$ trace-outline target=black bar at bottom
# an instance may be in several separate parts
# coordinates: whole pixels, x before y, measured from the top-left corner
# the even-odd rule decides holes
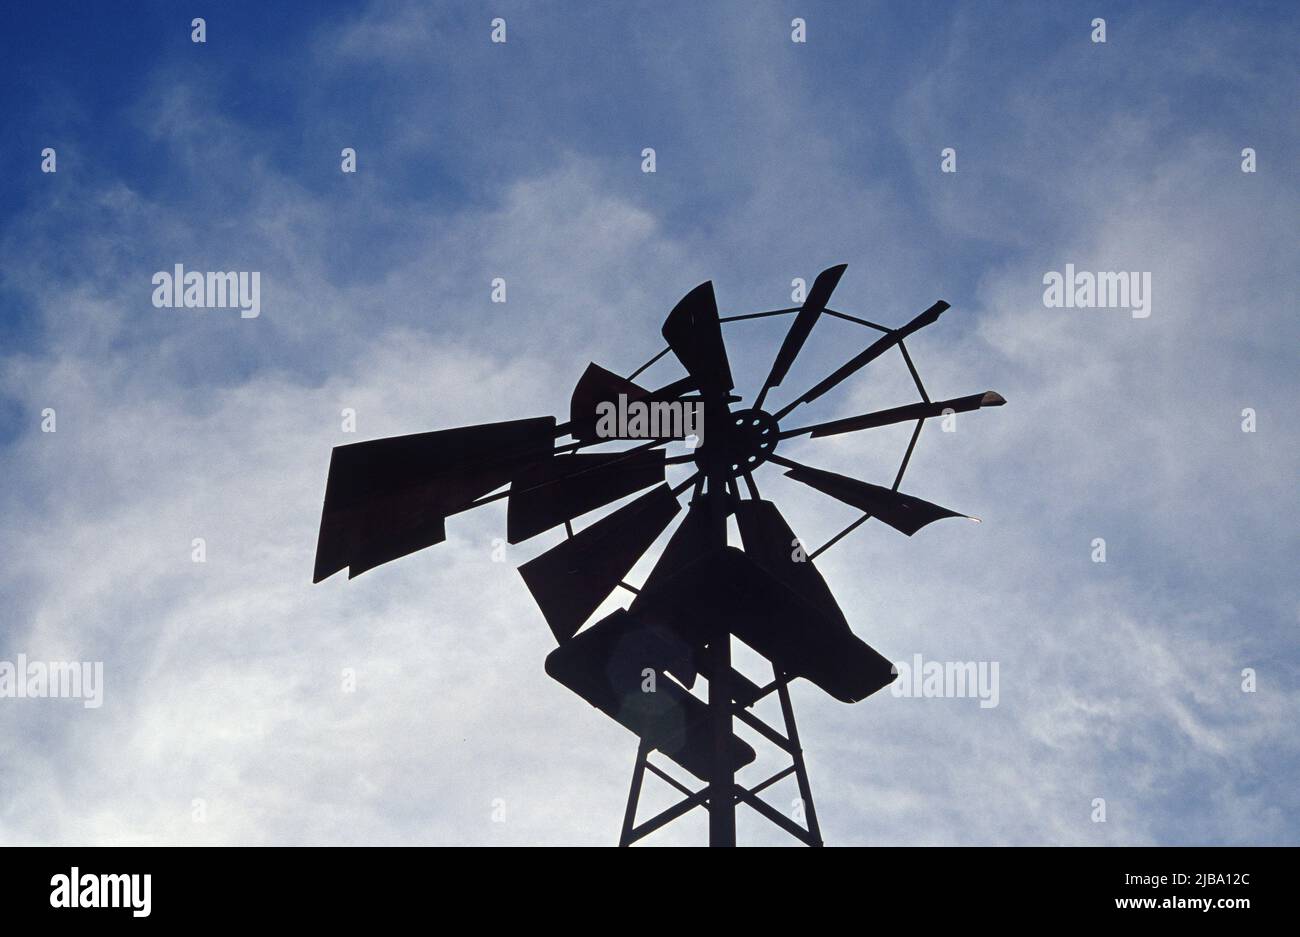
[[[318,922],[336,933],[352,920],[373,930],[376,923],[409,920],[411,914],[436,908],[474,919],[480,906],[495,920],[502,895],[485,905],[474,900],[480,893],[489,898],[507,881],[510,906],[539,913],[556,882],[537,853],[514,850],[462,850],[453,855],[428,848],[64,848],[8,847],[0,851],[0,903],[8,933],[32,933],[8,927],[15,924],[57,925],[49,934],[109,926],[174,928],[188,924],[292,924],[297,933]],[[873,848],[842,859],[826,860],[827,852],[781,865],[782,888],[834,898],[824,887],[827,877],[851,867],[870,903],[915,923],[1032,922],[1131,917],[1184,923],[1197,917],[1231,929],[1262,910],[1276,920],[1295,906],[1290,889],[1296,852],[1283,848],[1049,848],[899,848]],[[626,851],[616,860],[592,851],[565,854],[564,873],[587,893],[619,894],[632,874],[662,890],[669,879],[682,890],[710,872],[704,850],[675,854],[667,880],[661,859],[650,863]],[[771,871],[774,858],[768,850],[741,850],[728,860],[730,873]],[[69,900],[75,867],[79,907],[54,907]],[[85,907],[115,898],[122,908]],[[149,875],[147,916],[140,887]],[[684,802],[696,807],[703,793]],[[105,875],[118,877],[103,889]]]

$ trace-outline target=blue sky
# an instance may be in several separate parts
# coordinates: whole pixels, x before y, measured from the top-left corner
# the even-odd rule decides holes
[[[69,701],[0,700],[0,842],[610,842],[621,816],[634,740],[544,676],[551,636],[513,568],[550,543],[515,546],[506,565],[490,560],[505,514],[485,509],[449,524],[449,542],[351,581],[309,582],[329,448],[358,439],[561,411],[588,360],[628,372],[659,349],[658,325],[679,296],[712,277],[724,313],[789,306],[790,280],[847,262],[833,307],[899,325],[941,297],[954,308],[909,346],[933,397],[999,389],[1010,404],[923,434],[903,489],[985,519],[983,525],[936,524],[910,539],[869,523],[818,561],[858,634],[891,659],[999,661],[1001,703],[878,696],[851,707],[795,686],[823,832],[835,843],[1297,843],[1298,708],[1295,371],[1297,12],[1287,4],[617,4],[224,4],[189,12],[168,4],[30,6],[6,14],[0,209],[0,471],[5,472],[0,656],[105,661],[105,706],[90,712]],[[260,270],[263,314],[153,308],[150,276],[179,262],[193,270]],[[1043,307],[1042,276],[1065,266],[1152,272],[1153,313]],[[885,430],[791,447],[792,458],[888,484],[908,436]],[[808,410],[825,419],[911,401],[902,362],[884,361]],[[764,486],[807,542],[825,541],[854,514],[771,473]],[[785,386],[814,381],[870,339],[847,322],[822,323]],[[751,392],[780,344],[781,323],[729,325],[732,368]],[[741,839],[781,843],[783,833],[742,820]],[[697,817],[658,841],[701,839]],[[491,17],[507,19],[508,43],[489,43]],[[494,276],[507,278],[508,303],[488,302]],[[207,43],[189,41],[193,15],[207,17]],[[357,174],[338,171],[343,146],[358,151]],[[343,407],[357,410],[358,435],[339,432]],[[343,667],[359,672],[357,693],[339,692]],[[807,20],[808,43],[790,42],[791,18]],[[45,146],[57,149],[58,173],[38,171]],[[939,172],[942,148],[956,148],[958,172]],[[207,540],[208,562],[191,563],[192,538]],[[657,173],[641,173],[642,148],[656,148]],[[1258,172],[1240,171],[1242,148],[1256,149]],[[57,410],[58,432],[39,432],[45,407]],[[1256,669],[1258,692],[1241,693],[1242,669]],[[1107,43],[1089,41],[1096,16],[1107,19]],[[1241,432],[1242,409],[1256,410],[1257,432]],[[1090,561],[1096,537],[1107,540],[1107,563]]]

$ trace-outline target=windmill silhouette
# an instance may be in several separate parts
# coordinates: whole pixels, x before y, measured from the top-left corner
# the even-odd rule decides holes
[[[898,490],[923,425],[931,417],[1006,403],[995,391],[932,402],[903,341],[938,319],[950,306],[941,300],[898,329],[826,308],[846,265],[836,265],[819,274],[801,306],[720,318],[711,281],[696,287],[675,306],[662,327],[667,347],[627,378],[591,363],[572,393],[568,422],[547,416],[340,445],[332,453],[316,556],[315,583],[347,567],[350,577],[445,540],[446,517],[507,497],[507,539],[514,544],[563,525],[568,538],[520,567],[520,573],[560,645],[545,659],[547,673],[640,738],[620,844],[629,845],[700,805],[709,812],[710,845],[735,845],[735,805],[744,803],[809,846],[822,843],[787,685],[802,677],[842,702],[859,702],[895,679],[890,662],[855,635],[812,560],[872,516],[908,536],[937,519],[964,516]],[[891,488],[800,464],[776,453],[781,441],[802,436],[817,438],[908,422],[916,425]],[[921,396],[917,403],[785,430],[780,423],[800,405],[814,401],[896,346]],[[864,512],[819,550],[806,554],[774,503],[761,497],[752,474],[764,462],[780,466],[788,476]],[[819,318],[827,314],[880,332],[876,341],[775,413],[763,409],[768,393],[780,386]],[[721,323],[783,315],[795,316],[761,390],[747,407],[735,393]],[[703,410],[703,431],[684,455],[667,454],[678,435],[606,434],[596,414],[614,403],[687,404]],[[790,756],[791,764],[752,788],[736,783],[735,773],[756,758],[756,751],[733,731],[737,720]],[[642,785],[647,770],[678,790],[685,797],[650,820],[635,822]],[[759,797],[760,792],[792,774],[798,783],[806,826],[802,826]],[[772,679],[761,686],[731,666],[733,636],[771,662]],[[681,496],[688,494],[686,512],[639,589],[623,580],[682,511]],[[639,374],[671,351],[687,375],[654,391],[634,383]],[[752,707],[773,692],[779,697],[785,733],[758,719]],[[619,587],[634,595],[629,605],[582,629],[602,603]],[[655,750],[705,783],[695,791],[649,759]],[[575,533],[573,519],[633,495],[638,496]],[[668,485],[667,466],[695,467],[684,482]],[[727,526],[734,516],[743,549],[728,546]],[[620,451],[582,451],[610,442],[635,442]],[[707,701],[690,692],[701,676],[707,683]]]

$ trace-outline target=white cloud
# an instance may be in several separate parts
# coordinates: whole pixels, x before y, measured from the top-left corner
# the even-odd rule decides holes
[[[610,842],[617,830],[635,747],[631,736],[546,677],[541,664],[554,641],[513,568],[539,547],[513,548],[508,565],[490,562],[491,539],[505,528],[500,504],[450,521],[448,543],[358,577],[309,583],[328,449],[344,441],[560,411],[588,359],[628,371],[659,348],[658,325],[676,295],[713,273],[727,309],[784,306],[789,280],[821,262],[851,262],[834,305],[897,324],[964,279],[944,269],[971,243],[998,247],[996,262],[942,322],[909,344],[934,397],[1001,389],[1008,407],[960,417],[955,435],[927,426],[902,489],[986,518],[982,526],[942,522],[910,539],[869,523],[818,562],[859,633],[888,657],[1000,661],[1001,704],[878,697],[847,708],[800,684],[795,693],[823,831],[835,843],[1293,841],[1294,675],[1293,525],[1286,521],[1297,450],[1280,401],[1295,398],[1294,372],[1274,349],[1287,324],[1288,254],[1259,233],[1284,227],[1287,189],[1241,175],[1210,133],[1167,153],[1159,128],[1121,114],[1060,164],[1029,150],[1030,165],[962,174],[938,197],[925,185],[911,198],[847,170],[834,127],[792,118],[817,82],[785,81],[797,67],[731,64],[730,80],[768,75],[717,140],[717,164],[751,157],[732,137],[769,140],[754,178],[694,231],[672,223],[671,170],[656,197],[576,139],[478,204],[425,213],[377,197],[314,194],[257,159],[230,163],[256,140],[185,88],[158,95],[152,132],[187,173],[238,181],[238,201],[195,184],[205,216],[121,185],[89,186],[5,241],[12,279],[39,307],[49,345],[6,355],[0,388],[29,414],[57,407],[58,434],[24,433],[2,453],[9,476],[0,589],[16,597],[1,651],[106,662],[104,708],[13,700],[0,707],[0,747],[21,754],[0,764],[0,837],[13,842]],[[267,286],[262,319],[152,309],[148,273],[203,257],[260,264]],[[1119,312],[1043,309],[1040,275],[1062,262],[1153,270],[1157,297],[1149,321]],[[907,436],[880,432],[788,449],[798,459],[883,480]],[[363,18],[339,43],[411,65],[429,54],[429,33],[401,8]],[[820,543],[855,515],[771,471],[759,480],[807,542]],[[392,255],[367,278],[336,275],[331,240],[349,223],[391,233]],[[897,404],[906,372],[884,363],[818,406],[821,415]],[[953,105],[937,79],[909,98],[898,131],[910,145],[939,137]],[[825,322],[787,383],[790,391],[855,350],[865,332]],[[738,370],[765,370],[782,329],[736,325],[728,333]],[[1008,98],[1008,126],[1024,141],[1054,121],[1054,89]],[[698,118],[689,68],[665,92],[687,122]],[[488,303],[488,281],[499,274],[510,283],[505,307]],[[1237,413],[1259,406],[1261,433],[1240,434]],[[785,834],[744,821],[749,840],[783,843]],[[358,438],[337,431],[343,406],[358,410]],[[698,840],[699,817],[656,841]],[[1260,669],[1260,693],[1239,692],[1243,666]],[[1108,538],[1109,563],[1088,562],[1092,537]],[[1108,823],[1089,821],[1093,797],[1108,799]],[[207,540],[208,563],[190,563],[191,538]],[[357,668],[358,692],[341,693],[341,668]],[[192,799],[208,801],[208,823],[191,822]],[[922,241],[936,227],[956,233],[941,245]],[[1122,175],[1158,150],[1157,168]],[[507,822],[492,823],[493,799],[504,800]]]

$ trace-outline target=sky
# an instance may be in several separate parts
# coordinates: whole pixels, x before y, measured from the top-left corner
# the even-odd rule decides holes
[[[923,431],[901,490],[983,519],[936,523],[911,538],[867,522],[817,561],[856,633],[892,661],[997,662],[999,701],[878,695],[846,706],[801,680],[792,689],[822,832],[829,845],[1300,844],[1297,469],[1297,10],[1293,4],[528,3],[224,3],[190,11],[169,3],[24,5],[5,13],[0,154],[0,660],[103,661],[103,701],[0,698],[0,842],[11,844],[611,844],[617,841],[637,740],[544,674],[554,639],[514,568],[559,541],[556,532],[493,555],[506,523],[501,503],[452,518],[446,542],[357,577],[310,582],[330,448],[364,439],[563,412],[588,361],[628,374],[661,348],[661,320],[684,293],[712,278],[723,315],[791,306],[792,280],[846,262],[832,308],[899,326],[940,298],[953,308],[907,344],[933,398],[999,390],[1009,404]],[[910,435],[901,427],[783,445],[788,457],[888,486]],[[261,311],[155,308],[152,276],[174,268],[259,272]],[[1151,313],[1044,305],[1044,275],[1074,269],[1150,273]],[[811,422],[914,401],[902,358],[889,355],[805,410]],[[757,479],[807,544],[822,544],[858,515],[766,466]],[[810,385],[874,338],[853,323],[823,319],[781,390]],[[767,319],[724,326],[740,393],[757,390],[789,320]],[[697,810],[645,842],[703,843],[707,819]],[[788,835],[742,809],[740,841],[786,846]],[[641,817],[672,802],[672,790],[647,783]],[[789,780],[766,792],[784,813],[798,794]],[[767,753],[740,779],[755,782],[782,765]],[[644,380],[664,384],[682,373],[666,358]],[[340,172],[342,148],[356,150],[357,172]],[[491,42],[493,17],[506,20],[506,43]]]

